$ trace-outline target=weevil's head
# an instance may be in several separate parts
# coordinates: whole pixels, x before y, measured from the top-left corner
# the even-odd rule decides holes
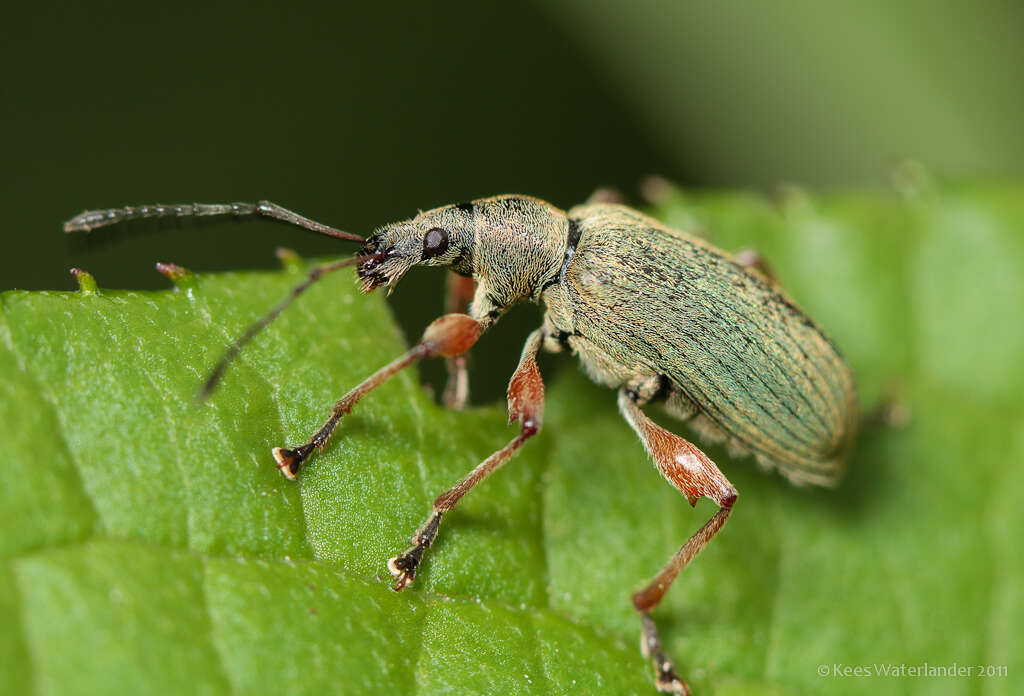
[[[411,267],[417,265],[446,266],[458,274],[486,280],[488,301],[495,306],[492,311],[499,313],[524,298],[536,295],[558,273],[566,249],[569,221],[565,212],[539,199],[520,195],[502,195],[422,212],[410,220],[383,227],[367,239],[361,252],[363,260],[357,268],[365,292],[381,286],[392,288]]]
[[[414,218],[382,227],[366,240],[360,254],[364,259],[357,268],[364,293],[382,286],[387,286],[390,291],[411,267],[418,265],[451,267],[455,272],[465,275],[472,274],[472,252],[475,234],[474,204],[468,203],[448,206],[420,213]]]

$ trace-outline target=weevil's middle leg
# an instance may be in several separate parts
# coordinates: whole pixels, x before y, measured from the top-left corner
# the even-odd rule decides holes
[[[401,370],[420,359],[438,356],[450,357],[465,352],[476,342],[482,330],[479,322],[464,314],[447,314],[432,322],[425,331],[421,340],[408,351],[380,369],[351,390],[334,404],[330,418],[316,431],[306,443],[293,449],[275,447],[272,452],[282,473],[290,479],[295,479],[298,470],[314,450],[320,450],[325,446],[344,415],[348,414],[364,396]]]
[[[443,406],[456,410],[461,410],[466,407],[469,397],[469,378],[466,354],[446,358],[447,380],[442,399]],[[474,278],[461,276],[449,270],[446,281],[446,313],[462,313],[466,311],[473,297],[475,286]]]
[[[505,446],[489,456],[453,487],[439,495],[434,501],[432,513],[424,525],[418,529],[411,540],[412,546],[405,552],[389,560],[387,567],[396,581],[395,590],[400,590],[414,581],[420,563],[427,549],[435,541],[442,516],[453,508],[470,489],[496,470],[516,453],[527,440],[539,432],[542,422],[544,398],[543,382],[535,359],[541,346],[542,330],[538,329],[529,336],[524,346],[519,364],[509,383],[508,392],[509,423],[520,422],[521,432]]]
[[[700,497],[709,497],[721,507],[672,557],[666,565],[648,585],[632,596],[632,603],[641,616],[643,631],[642,646],[643,654],[651,660],[654,667],[657,688],[664,693],[690,694],[688,686],[675,672],[673,665],[662,650],[659,636],[650,613],[661,601],[668,589],[679,574],[719,531],[729,516],[737,496],[736,490],[708,457],[690,442],[658,426],[641,411],[635,391],[620,389],[618,400],[620,411],[639,436],[661,473],[694,505]]]

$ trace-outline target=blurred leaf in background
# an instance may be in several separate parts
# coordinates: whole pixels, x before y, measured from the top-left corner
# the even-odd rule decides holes
[[[252,344],[208,406],[191,400],[202,375],[226,344],[299,278],[289,272],[204,275],[180,292],[6,293],[0,299],[0,435],[12,466],[0,492],[1,668],[9,693],[456,693],[460,694],[653,693],[649,672],[636,647],[640,627],[627,598],[711,512],[706,500],[693,509],[660,478],[614,407],[614,394],[565,369],[551,386],[544,433],[451,514],[415,588],[397,596],[378,577],[424,516],[433,497],[508,438],[498,406],[451,414],[433,405],[410,372],[382,388],[345,420],[339,438],[291,484],[274,471],[268,448],[303,437],[336,396],[403,346],[380,296],[359,297],[349,277],[327,279]],[[1021,693],[1024,560],[1021,555],[1024,419],[1022,408],[1024,326],[1013,311],[1024,299],[1024,190],[1018,185],[978,185],[818,197],[790,188],[774,204],[757,195],[668,193],[656,212],[678,228],[705,232],[726,249],[755,245],[773,263],[783,284],[846,350],[870,406],[893,379],[901,379],[912,422],[903,429],[867,429],[857,444],[846,481],[837,490],[799,489],[715,448],[708,451],[741,491],[736,511],[723,533],[685,573],[658,612],[669,649],[698,694]],[[1003,677],[834,677],[831,666],[923,665],[1006,668]],[[508,376],[515,360],[486,367]]]
[[[638,0],[625,6],[613,0],[543,0],[538,2],[616,89],[633,116],[676,163],[696,170],[702,184],[771,186],[786,179],[818,186],[876,182],[893,161],[911,156],[950,176],[1024,172],[1024,135],[1020,115],[1024,110],[1019,70],[1024,63],[1024,5],[998,0],[922,0],[765,3],[753,0],[714,3]]]

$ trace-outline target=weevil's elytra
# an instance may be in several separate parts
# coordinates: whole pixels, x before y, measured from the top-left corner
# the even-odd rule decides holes
[[[677,576],[724,525],[737,499],[736,489],[699,447],[654,423],[641,408],[655,401],[689,424],[704,442],[725,442],[735,454],[748,454],[795,482],[830,485],[838,481],[859,415],[851,372],[834,344],[783,292],[753,254],[735,258],[700,239],[672,229],[624,205],[593,202],[564,211],[531,196],[504,195],[438,208],[381,228],[366,239],[323,225],[266,201],[256,204],[153,206],[86,212],[65,224],[66,230],[89,229],[139,217],[178,215],[263,215],[319,233],[364,242],[358,256],[311,270],[308,279],[246,332],[215,366],[203,392],[207,395],[239,348],[321,276],[354,264],[364,292],[393,287],[413,265],[445,266],[458,275],[448,284],[449,312],[429,325],[421,341],[338,399],[327,420],[303,445],[273,448],[281,472],[293,479],[312,452],[323,448],[343,419],[365,395],[408,365],[427,357],[446,357],[451,375],[444,403],[458,408],[469,393],[463,355],[508,308],[526,299],[545,305],[544,323],[528,336],[508,389],[509,422],[521,425],[519,433],[434,501],[431,515],[412,538],[410,548],[387,562],[399,590],[414,582],[420,563],[439,532],[442,519],[470,489],[511,458],[543,425],[544,387],[535,359],[540,350],[572,350],[591,379],[618,391],[618,408],[667,480],[693,505],[703,496],[713,500],[720,509],[686,541],[651,582],[632,597],[641,619],[643,653],[652,661],[658,690],[685,695],[689,690],[664,652],[651,614]]]

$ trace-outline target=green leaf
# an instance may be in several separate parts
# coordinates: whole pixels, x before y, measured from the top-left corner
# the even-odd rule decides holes
[[[614,407],[614,394],[587,381],[567,358],[544,361],[542,370],[563,366],[550,385],[545,431],[447,517],[415,587],[397,595],[389,589],[384,561],[402,549],[438,494],[515,434],[499,405],[454,414],[432,404],[410,372],[383,386],[344,421],[339,437],[291,483],[276,473],[269,447],[300,442],[321,421],[333,399],[403,348],[381,296],[359,297],[349,276],[324,280],[247,349],[208,404],[195,403],[195,388],[226,344],[302,277],[294,271],[200,276],[173,292],[5,292],[0,319],[0,430],[10,466],[0,491],[0,657],[7,693],[451,693],[456,694],[653,693],[648,668],[638,651],[639,623],[627,599],[714,510],[707,500],[694,509],[657,474]],[[911,424],[899,429],[868,429],[859,439],[846,480],[837,490],[799,489],[713,446],[707,450],[741,492],[735,512],[721,535],[682,576],[657,613],[666,646],[697,694],[907,693],[1016,693],[1024,684],[1021,530],[1024,481],[1024,321],[1024,188],[981,184],[899,195],[881,192],[817,198],[792,190],[774,204],[755,195],[673,193],[656,212],[682,229],[703,230],[723,248],[758,247],[792,295],[835,337],[855,368],[865,405],[875,404],[891,381],[900,380]],[[972,677],[880,676],[876,671],[920,666],[972,668]],[[1006,676],[978,676],[978,665],[1005,666]],[[868,676],[840,676],[846,667],[867,669]]]

